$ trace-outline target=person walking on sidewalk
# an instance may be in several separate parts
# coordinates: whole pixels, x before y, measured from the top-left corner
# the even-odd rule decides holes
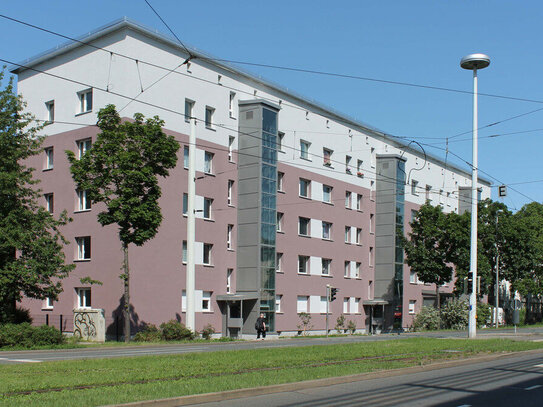
[[[259,318],[257,318],[255,325],[255,327],[257,331],[257,340],[260,339],[261,334],[262,336],[262,340],[264,340],[266,336],[266,329],[265,318],[263,313],[261,313]]]

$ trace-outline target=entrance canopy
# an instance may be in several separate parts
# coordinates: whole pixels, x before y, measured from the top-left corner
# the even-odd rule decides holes
[[[237,294],[233,294],[217,295],[217,298],[216,296],[217,301],[231,301],[250,300],[255,300],[259,298],[258,294],[256,293],[235,293]]]

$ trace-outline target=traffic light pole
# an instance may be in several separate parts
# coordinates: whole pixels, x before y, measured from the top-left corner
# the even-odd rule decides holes
[[[329,309],[330,291],[330,285],[327,285],[326,288],[326,337],[328,337],[328,333],[329,315]]]

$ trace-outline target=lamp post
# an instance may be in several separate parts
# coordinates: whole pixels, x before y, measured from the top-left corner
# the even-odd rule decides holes
[[[495,328],[498,328],[499,324],[498,323],[498,317],[499,295],[499,248],[497,239],[498,235],[498,230],[499,214],[503,212],[502,210],[497,210],[496,215],[496,239],[495,243],[496,253],[496,271],[495,294]]]
[[[472,274],[472,291],[470,294],[469,316],[468,337],[475,338],[476,334],[477,287],[477,212],[478,196],[477,192],[478,176],[478,146],[477,142],[478,132],[478,102],[477,95],[478,91],[477,76],[477,70],[486,68],[490,64],[490,60],[488,56],[484,54],[470,54],[461,59],[460,66],[464,69],[473,70],[473,127],[472,150],[472,174],[471,197],[471,233],[470,256],[470,270]]]

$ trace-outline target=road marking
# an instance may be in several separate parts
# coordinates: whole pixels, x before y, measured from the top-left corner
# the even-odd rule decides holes
[[[465,404],[463,405],[457,406],[460,407],[471,407],[471,405]]]
[[[41,361],[41,360],[23,359],[16,359],[4,358],[0,358],[0,360],[3,360],[12,362],[29,363],[40,363]]]
[[[524,389],[528,391],[531,390],[536,389],[542,387],[542,385],[533,385],[535,386],[531,386],[527,388]]]
[[[543,368],[543,364],[537,364],[539,365],[534,365],[534,367],[539,368]]]
[[[536,340],[532,340],[532,342],[543,342],[543,339],[534,339]]]

